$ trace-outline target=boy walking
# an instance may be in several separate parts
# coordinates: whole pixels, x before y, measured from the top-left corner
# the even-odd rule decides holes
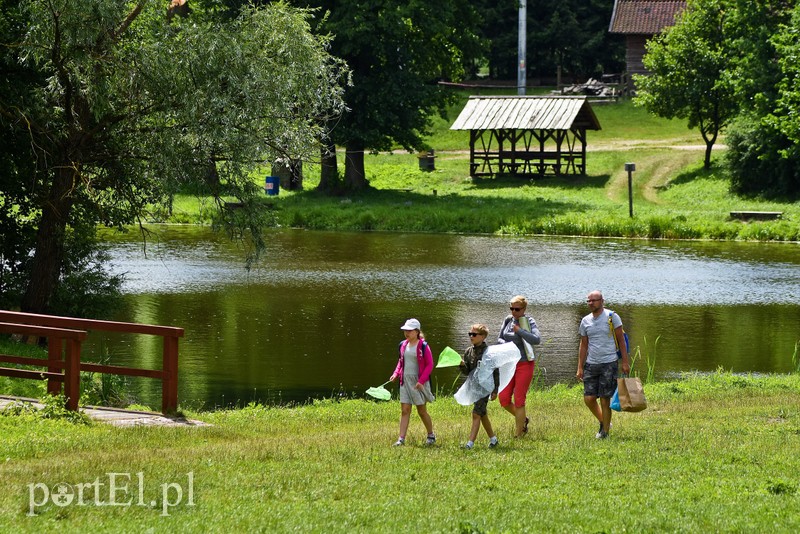
[[[499,384],[499,369],[493,371],[494,388],[491,394],[476,401],[473,406],[472,417],[472,424],[469,439],[464,447],[472,450],[480,428],[481,423],[490,439],[489,447],[494,449],[498,444],[498,439],[493,429],[487,413],[488,399],[494,400],[497,396]],[[472,345],[465,352],[459,367],[462,373],[468,374],[477,368],[487,348],[486,339],[488,335],[488,327],[483,324],[474,324],[471,328],[469,334]]]

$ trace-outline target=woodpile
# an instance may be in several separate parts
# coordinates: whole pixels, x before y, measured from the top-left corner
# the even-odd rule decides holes
[[[601,98],[617,98],[620,94],[619,84],[609,84],[590,78],[587,82],[580,84],[575,84],[563,87],[560,91],[553,91],[563,95],[583,95]]]

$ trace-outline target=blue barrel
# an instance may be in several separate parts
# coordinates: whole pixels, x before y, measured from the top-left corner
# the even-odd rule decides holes
[[[267,176],[265,179],[265,191],[267,195],[271,196],[275,196],[279,194],[280,182],[279,177],[275,176]]]

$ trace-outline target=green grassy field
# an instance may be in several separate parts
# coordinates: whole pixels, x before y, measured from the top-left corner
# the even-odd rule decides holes
[[[250,406],[238,410],[192,414],[213,426],[180,428],[115,428],[102,424],[82,425],[24,415],[0,417],[0,530],[7,532],[400,532],[796,532],[800,527],[798,510],[800,461],[800,375],[750,377],[719,373],[645,385],[649,406],[644,412],[615,414],[610,439],[595,440],[597,426],[582,403],[580,388],[561,386],[529,394],[530,433],[514,441],[511,418],[492,401],[488,410],[501,441],[498,449],[488,450],[486,434],[480,434],[474,451],[461,449],[469,432],[470,410],[442,397],[429,406],[438,439],[435,447],[425,447],[422,423],[413,414],[407,446],[394,448],[400,408],[396,400],[384,403],[366,400],[320,401],[293,408]],[[74,495],[71,504],[56,503],[59,482],[70,485],[62,493]]]
[[[800,202],[781,202],[752,198],[741,198],[729,192],[729,181],[719,161],[725,145],[714,149],[715,166],[708,171],[702,168],[704,146],[699,133],[687,129],[683,121],[658,119],[627,101],[594,107],[603,130],[588,133],[587,175],[527,179],[506,176],[472,179],[469,175],[468,134],[447,129],[463,103],[452,107],[449,119],[437,118],[428,144],[437,151],[434,172],[420,171],[417,156],[401,151],[365,156],[365,172],[372,188],[361,193],[344,196],[324,196],[315,191],[320,171],[313,163],[304,164],[304,191],[280,191],[279,195],[261,199],[278,226],[325,230],[483,233],[492,234],[536,234],[691,239],[800,241]],[[190,196],[177,197],[172,222],[209,222],[209,206]],[[730,211],[782,211],[780,220],[747,222],[731,219]],[[630,217],[626,162],[636,163],[631,192],[634,217]],[[263,184],[264,172],[254,174],[254,181]]]
[[[429,407],[439,440],[434,448],[423,447],[424,430],[414,414],[407,446],[393,449],[400,414],[397,401],[381,403],[365,399],[325,400],[294,407],[249,406],[235,410],[187,414],[211,426],[118,428],[66,418],[56,409],[37,414],[13,409],[0,414],[0,532],[15,532],[425,532],[796,532],[800,527],[800,456],[800,374],[755,377],[719,373],[645,385],[650,407],[640,414],[616,414],[610,440],[595,441],[596,424],[583,404],[581,388],[562,385],[529,394],[530,434],[519,440],[512,439],[512,419],[491,402],[489,412],[502,444],[490,451],[482,433],[474,451],[460,449],[469,432],[470,410],[443,396]],[[590,134],[589,173],[584,177],[525,180],[508,177],[473,181],[468,175],[466,132],[448,132],[449,121],[439,120],[429,142],[437,153],[435,172],[421,172],[415,155],[397,152],[366,157],[371,189],[358,195],[326,197],[314,192],[319,170],[306,164],[305,191],[262,198],[278,225],[315,229],[581,235],[707,239],[798,240],[800,205],[734,197],[721,170],[702,171],[702,149],[699,137],[677,121],[662,121],[624,103],[595,108],[604,130]],[[173,222],[209,222],[209,202],[186,196],[176,198]],[[730,210],[784,211],[783,220],[745,223],[728,220]],[[43,392],[42,384],[0,378],[0,392],[37,397]],[[622,165],[634,161],[634,218],[628,217],[627,178]],[[23,350],[0,345],[3,352]]]

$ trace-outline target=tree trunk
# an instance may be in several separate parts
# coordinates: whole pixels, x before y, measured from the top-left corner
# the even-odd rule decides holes
[[[368,187],[369,183],[365,177],[364,160],[364,151],[363,147],[355,147],[348,145],[346,149],[345,160],[345,185],[348,190],[356,191],[364,189]]]
[[[713,146],[717,138],[719,129],[715,128],[711,134],[707,131],[702,122],[700,126],[702,136],[706,144],[704,163],[704,168],[707,170],[711,168],[711,155]]]
[[[706,142],[705,156],[704,161],[704,168],[707,170],[711,168],[711,159],[712,149],[714,142],[713,141],[709,142]]]
[[[74,169],[66,164],[57,168],[49,196],[42,209],[41,219],[37,233],[36,244],[29,281],[21,305],[21,311],[31,313],[48,313],[50,303],[58,282],[64,260],[66,226],[73,202],[71,191],[74,186]]]
[[[338,168],[335,144],[323,144],[321,148],[321,157],[320,180],[317,190],[332,192],[337,190],[339,186]]]

